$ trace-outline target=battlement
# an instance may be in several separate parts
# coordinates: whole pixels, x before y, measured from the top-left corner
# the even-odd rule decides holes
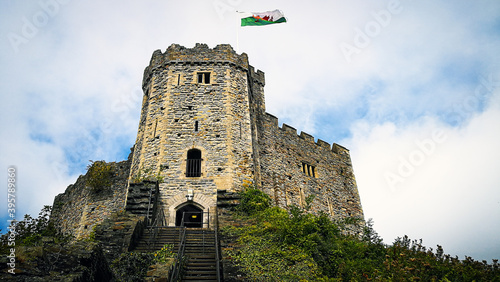
[[[249,72],[254,81],[252,82],[260,84],[262,86],[266,85],[265,84],[265,75],[263,71],[259,70],[255,71],[254,67],[250,65],[249,66]]]
[[[265,82],[264,76],[264,72],[259,70],[255,71],[253,67],[249,65],[247,53],[237,54],[229,44],[220,44],[212,49],[206,44],[196,43],[195,47],[191,48],[187,48],[177,44],[171,44],[163,54],[160,50],[155,50],[152,55],[149,66],[144,70],[143,88],[149,80],[151,73],[155,70],[173,64],[189,64],[194,65],[217,64],[228,64],[244,70],[248,72],[255,82],[264,86]]]
[[[334,153],[341,156],[349,156],[349,150],[342,146],[335,143],[331,145],[327,142],[320,139],[315,140],[315,137],[305,132],[301,131],[300,135],[297,134],[297,129],[284,123],[279,128],[279,122],[278,118],[271,114],[266,112],[265,115],[265,121],[270,125],[268,129],[277,129],[282,132],[286,135],[291,137],[296,138],[304,143],[304,145],[309,145],[313,144],[325,149],[329,150]]]

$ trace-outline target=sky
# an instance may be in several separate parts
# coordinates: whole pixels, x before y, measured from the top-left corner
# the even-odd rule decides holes
[[[52,205],[54,197],[84,173],[90,160],[120,161],[126,159],[136,139],[142,96],[141,85],[143,72],[155,50],[163,51],[173,43],[192,48],[197,43],[205,43],[212,48],[219,44],[231,44],[238,53],[247,53],[252,66],[266,73],[266,110],[287,124],[328,142],[341,144],[349,149],[365,216],[373,219],[375,229],[388,245],[405,234],[434,249],[439,243],[448,254],[464,259],[466,255],[478,260],[500,258],[500,62],[500,0],[455,1],[423,0],[337,1],[314,0],[306,2],[288,1],[210,0],[170,1],[117,1],[46,0],[26,1],[5,0],[0,2],[0,199],[0,224],[4,232],[8,217],[7,199],[15,197],[15,215],[20,220],[25,213],[36,217],[44,205]],[[239,12],[261,12],[281,9],[287,18],[287,23],[258,27],[239,27]],[[16,192],[8,192],[8,180],[16,184]]]

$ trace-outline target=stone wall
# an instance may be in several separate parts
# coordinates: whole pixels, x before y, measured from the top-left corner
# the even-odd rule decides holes
[[[283,207],[293,205],[309,209],[311,213],[318,214],[322,212],[328,214],[334,219],[339,219],[350,217],[364,218],[356,183],[348,150],[337,144],[330,145],[326,142],[319,139],[315,142],[314,137],[303,132],[298,136],[296,129],[285,124],[279,127],[277,118],[267,113],[261,117],[258,129],[261,182],[257,185],[273,199],[276,205]],[[309,208],[307,200],[312,200]],[[360,227],[364,222],[360,222]]]
[[[131,251],[135,248],[146,227],[145,217],[125,212],[118,213],[114,213],[95,228],[95,240],[102,243],[102,249],[107,261],[111,262],[115,259],[118,258],[120,254]]]
[[[232,257],[232,252],[236,252],[241,247],[237,241],[237,236],[229,233],[231,232],[223,232],[219,230],[218,234],[220,250],[221,266],[223,270],[223,281],[246,281],[244,274]],[[218,217],[217,215],[218,222],[218,226],[225,227],[231,226],[238,227],[244,226],[245,222],[237,219],[234,215],[236,207],[240,204],[241,198],[239,193],[229,192],[221,189],[218,193],[217,205]]]
[[[87,237],[93,231],[94,227],[110,217],[112,213],[118,212],[124,210],[127,193],[127,186],[130,162],[128,160],[116,163],[109,163],[112,167],[113,175],[111,178],[111,187],[98,192],[92,191],[91,187],[87,186],[87,175],[83,175],[79,177],[75,184],[69,185],[64,193],[57,195],[54,200],[52,213],[50,219],[54,224],[62,233],[75,236],[76,239]]]
[[[147,216],[149,219],[154,220],[152,216],[156,214],[156,209],[157,207],[159,190],[158,185],[158,181],[154,180],[144,180],[138,183],[134,182],[129,182],[126,209],[130,213],[142,216]]]

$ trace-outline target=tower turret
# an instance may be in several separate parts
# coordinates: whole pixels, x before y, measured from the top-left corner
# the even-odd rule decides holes
[[[254,168],[250,111],[250,90],[248,78],[249,66],[246,54],[237,55],[229,45],[219,45],[213,49],[204,44],[198,44],[192,49],[173,44],[163,53],[158,50],[154,52],[150,64],[144,72],[143,87],[144,95],[137,138],[134,149],[130,175],[131,182],[146,176],[152,176],[165,180],[160,185],[160,200],[168,214],[169,225],[175,224],[175,214],[179,209],[205,211],[205,217],[216,208],[217,190],[238,191],[246,183],[252,183],[254,178]],[[191,200],[185,201],[188,190],[193,196]]]

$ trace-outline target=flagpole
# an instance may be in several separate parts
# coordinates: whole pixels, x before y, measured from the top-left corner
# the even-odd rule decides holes
[[[236,45],[236,52],[238,55],[239,51],[239,32],[241,28],[240,23],[239,21],[238,23],[237,33],[236,40],[237,40]],[[242,21],[241,20],[239,16],[238,15],[237,20],[238,20]],[[236,10],[236,11],[237,14],[242,13]]]

